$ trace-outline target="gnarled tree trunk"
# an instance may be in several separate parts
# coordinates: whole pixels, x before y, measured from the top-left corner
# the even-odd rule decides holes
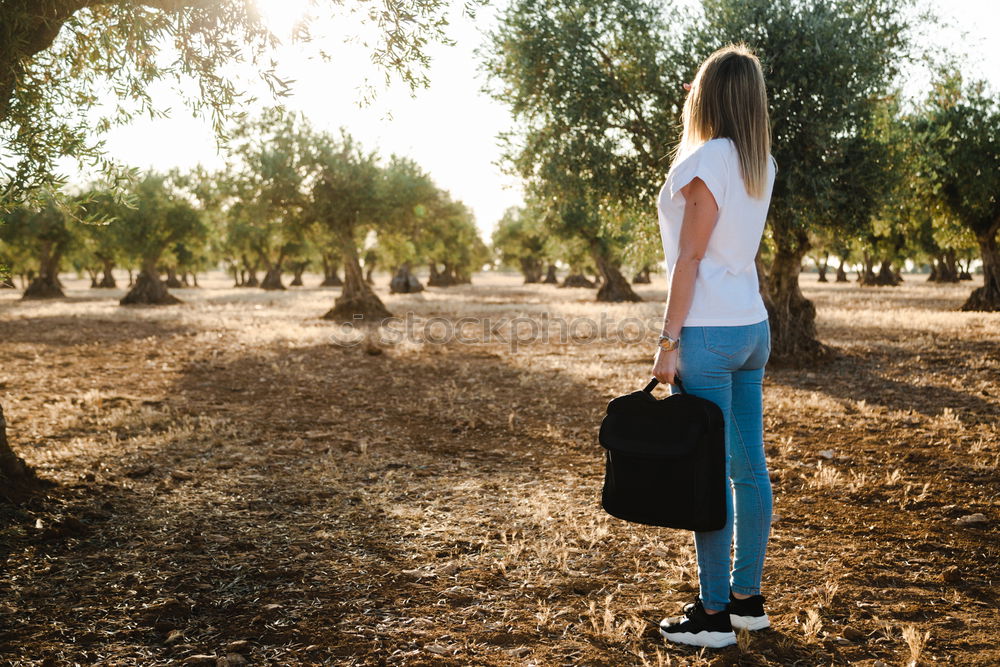
[[[1000,229],[1000,218],[983,233],[977,235],[983,266],[984,286],[975,289],[962,307],[963,311],[1000,311],[1000,250],[997,243],[997,233]]]
[[[636,273],[632,281],[633,284],[651,284],[650,272],[650,268],[648,266],[644,266]]]
[[[772,348],[771,357],[777,363],[806,363],[816,361],[829,356],[831,351],[818,341],[815,322],[816,316],[815,306],[802,294],[799,284],[802,262],[809,247],[808,239],[804,232],[782,232],[780,224],[775,224],[775,253],[769,272],[763,272],[758,258],[758,273],[763,286],[762,293],[770,322]]]
[[[849,282],[846,270],[846,260],[841,257],[836,271],[835,283],[840,283]]]
[[[263,280],[260,284],[260,287],[265,290],[285,290],[286,288],[282,282],[282,269],[280,263],[276,263],[267,269]]]
[[[824,254],[822,262],[817,262],[818,280],[816,281],[823,283],[829,282],[826,276],[828,268],[829,254]]]
[[[107,258],[102,258],[103,274],[101,280],[97,283],[96,287],[101,288],[115,288],[117,285],[113,274],[114,264],[114,260]]]
[[[32,280],[22,295],[22,299],[27,300],[59,298],[65,297],[58,279],[58,269],[61,258],[61,251],[50,242],[43,242],[41,249],[39,274]]]
[[[338,274],[338,261],[333,253],[328,253],[324,252],[321,256],[324,274],[324,278],[320,285],[322,287],[339,287],[344,284]]]
[[[167,276],[165,282],[165,286],[168,288],[182,288],[184,286],[177,276],[175,267],[169,266],[165,268]]]
[[[335,301],[334,307],[322,317],[326,319],[359,324],[377,325],[382,319],[393,317],[365,279],[361,267],[356,245],[354,241],[352,230],[347,230],[341,234],[341,242],[345,275],[343,290]]]
[[[303,280],[303,274],[308,266],[308,262],[302,261],[292,263],[293,279],[289,285],[293,287],[300,287],[304,285]]]
[[[876,279],[874,271],[874,259],[866,249],[863,253],[862,267],[859,269],[857,281],[862,285],[872,285],[876,284]]]
[[[2,405],[0,405],[0,497],[9,502],[18,502],[29,492],[40,485],[40,481],[35,474],[11,448],[6,435],[6,423]]]
[[[373,277],[373,273],[377,265],[378,258],[374,250],[369,250],[365,253],[364,260],[364,270],[365,282],[369,285],[374,285]]]
[[[932,270],[928,280],[934,282],[959,282],[959,274],[957,268],[957,259],[954,250],[947,250],[933,259]]]
[[[891,260],[883,260],[881,263],[879,272],[875,278],[877,285],[894,286],[901,284],[902,280],[898,274],[892,267]]]
[[[166,286],[159,276],[156,266],[156,261],[146,262],[134,285],[120,301],[120,305],[172,305],[181,303],[181,300],[169,293]]]
[[[973,280],[971,273],[971,268],[972,260],[967,258],[964,263],[960,262],[958,263],[960,268],[959,275],[959,281],[969,281]]]
[[[242,286],[250,288],[255,287],[259,287],[260,283],[257,277],[258,262],[250,263],[246,255],[241,257],[246,273],[246,277],[242,282]]]
[[[447,266],[442,270],[438,270],[436,261],[430,261],[428,264],[429,271],[428,286],[441,287],[447,287],[455,284],[455,279],[450,273]]]
[[[591,253],[600,274],[603,279],[597,293],[597,301],[604,302],[638,302],[643,300],[633,290],[618,268],[606,255],[598,244],[592,244]]]
[[[390,293],[417,293],[423,291],[424,287],[412,272],[410,263],[405,261],[397,270],[390,282]]]
[[[571,271],[564,279],[560,287],[571,288],[596,288],[596,283],[592,281],[582,272],[573,272]]]
[[[471,273],[464,268],[456,267],[448,263],[445,263],[444,268],[444,272],[448,277],[452,284],[471,284],[472,280]]]
[[[520,257],[519,261],[525,284],[533,283],[537,283],[541,281],[541,263],[536,257]]]

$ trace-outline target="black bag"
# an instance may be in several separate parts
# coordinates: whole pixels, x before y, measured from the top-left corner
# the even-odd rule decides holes
[[[606,450],[606,467],[601,506],[611,515],[635,523],[698,531],[720,530],[726,521],[725,424],[721,409],[712,401],[685,393],[679,378],[675,381],[682,392],[658,400],[650,394],[659,382],[654,378],[643,390],[615,398],[609,404],[600,428],[599,441]]]

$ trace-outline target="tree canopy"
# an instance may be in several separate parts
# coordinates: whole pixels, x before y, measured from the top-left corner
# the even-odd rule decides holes
[[[227,119],[242,113],[250,97],[235,76],[241,64],[256,69],[274,93],[281,95],[289,89],[272,57],[278,38],[268,29],[254,3],[246,0],[1,0],[0,13],[0,206],[10,206],[43,187],[52,187],[62,180],[55,167],[60,159],[68,156],[95,167],[110,179],[124,171],[105,156],[100,135],[109,128],[142,115],[161,115],[165,112],[149,91],[154,82],[193,83],[198,93],[186,99],[190,107],[208,116],[221,135]],[[362,0],[350,9],[375,29],[377,37],[370,45],[371,59],[389,76],[394,75],[413,87],[426,84],[427,46],[433,42],[449,42],[446,32],[448,3],[444,0]],[[319,17],[345,16],[348,12],[334,0],[312,3]],[[294,39],[308,42],[313,40],[312,23],[305,19],[295,32]],[[465,9],[472,13],[479,1],[471,0]],[[100,113],[100,120],[92,127],[91,114]]]

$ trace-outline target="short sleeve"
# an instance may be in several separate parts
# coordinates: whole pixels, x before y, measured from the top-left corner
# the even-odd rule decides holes
[[[727,158],[728,140],[712,140],[705,143],[683,159],[669,174],[668,183],[671,200],[684,197],[680,190],[695,178],[700,178],[706,185],[711,192],[718,206],[722,206],[726,196],[727,184],[729,179]]]

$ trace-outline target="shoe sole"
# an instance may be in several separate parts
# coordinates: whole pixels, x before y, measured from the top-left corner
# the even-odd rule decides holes
[[[770,626],[770,621],[766,614],[762,616],[741,616],[730,614],[730,621],[734,629],[745,629],[749,631],[755,631],[764,629]]]
[[[736,644],[735,632],[719,632],[703,631],[698,633],[680,632],[669,633],[660,628],[660,634],[669,641],[682,644],[712,648],[720,648]]]

